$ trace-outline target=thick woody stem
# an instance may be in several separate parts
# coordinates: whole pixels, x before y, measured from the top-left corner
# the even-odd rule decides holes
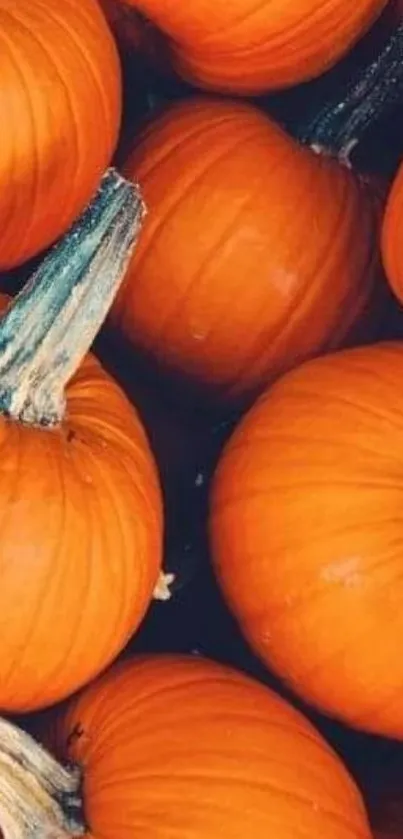
[[[67,769],[62,767],[30,736],[7,721],[0,719],[0,831],[3,839],[71,839],[85,835],[85,827],[83,822],[80,786],[81,777],[78,768]]]
[[[105,174],[95,198],[66,235],[50,252],[0,322],[0,412],[14,420],[37,426],[55,426],[63,420],[65,407],[65,387],[90,347],[108,312],[123,277],[139,233],[145,209],[137,187],[125,180],[113,168]]]
[[[389,37],[378,56],[367,65],[358,69],[343,90],[338,90],[334,98],[329,100],[310,122],[299,130],[298,137],[301,142],[317,151],[336,156],[346,165],[350,165],[351,153],[371,126],[387,116],[395,106],[403,101],[403,23],[401,23]]]

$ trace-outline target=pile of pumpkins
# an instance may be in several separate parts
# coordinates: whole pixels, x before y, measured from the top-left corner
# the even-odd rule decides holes
[[[403,300],[403,164],[366,172],[356,161],[356,150],[383,116],[401,120],[403,96],[403,3],[380,0],[191,0],[0,0],[0,273],[0,629],[0,833],[6,839],[89,836],[98,839],[294,839],[403,839],[403,803],[381,764],[374,795],[322,735],[326,717],[369,744],[373,738],[403,755],[403,610],[403,348],[399,302]],[[206,539],[217,590],[262,670],[261,678],[176,644],[162,653],[152,646],[133,656],[130,644],[143,630],[156,601],[168,633],[180,575],[169,566],[166,533],[176,529],[182,542]],[[318,80],[345,66],[344,85],[316,112],[312,130],[292,133],[274,117],[276,100],[298,85],[308,101]],[[190,468],[188,458],[200,464],[193,486],[204,486],[195,522],[172,502],[172,473]],[[164,465],[154,442],[153,424],[164,426],[160,388],[170,393],[177,412]],[[151,418],[134,396],[140,368],[153,395]],[[219,427],[215,469],[203,463],[203,444]],[[200,436],[184,442],[180,416],[196,413]],[[198,587],[199,606],[208,616],[211,601]]]

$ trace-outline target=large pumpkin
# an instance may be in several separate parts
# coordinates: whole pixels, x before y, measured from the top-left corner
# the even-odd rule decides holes
[[[106,175],[96,199],[63,241],[52,251],[29,284],[0,321],[0,504],[1,526],[0,551],[0,707],[9,711],[28,710],[54,703],[90,680],[119,653],[144,615],[156,585],[161,559],[161,502],[157,472],[143,426],[134,408],[92,354],[86,357],[73,378],[69,381],[102,321],[125,266],[139,222],[140,204],[132,187],[112,172]]]
[[[338,61],[370,26],[386,5],[387,0],[331,0],[325,3],[321,0],[265,0],[260,5],[250,0],[238,0],[228,3],[211,0],[195,0],[191,3],[179,3],[175,0],[123,0],[123,5],[131,5],[140,11],[170,38],[174,64],[184,78],[205,88],[236,93],[253,93],[290,86],[319,75]]]
[[[121,96],[120,70],[115,45],[97,0],[23,0],[0,0],[0,116],[3,127],[0,148],[0,271],[20,264],[46,247],[63,234],[91,197],[114,150],[120,122]]]
[[[258,109],[246,104],[196,98],[172,107],[139,135],[123,169],[126,177],[140,181],[149,210],[137,251],[113,310],[114,323],[129,341],[182,372],[228,395],[237,396],[254,390],[304,358],[339,344],[367,303],[372,290],[377,234],[376,210],[368,189],[343,166],[299,146]]]
[[[216,476],[211,505],[211,538],[216,571],[228,603],[247,638],[260,657],[309,703],[359,728],[403,739],[403,660],[401,656],[403,579],[402,528],[401,510],[403,499],[403,345],[387,344],[346,351],[310,362],[285,377],[266,393],[240,424],[224,454]]]
[[[370,832],[360,795],[339,759],[303,716],[262,685],[226,667],[202,659],[168,655],[141,658],[121,663],[72,701],[62,713],[50,738],[62,763],[77,767],[82,776],[82,787],[74,795],[74,771],[71,777],[70,796],[66,795],[68,774],[39,755],[34,743],[25,742],[17,752],[6,723],[0,724],[0,753],[20,757],[22,786],[13,785],[0,760],[0,794],[6,779],[10,800],[16,805],[20,799],[27,802],[26,818],[39,827],[40,835],[64,838],[81,835],[79,806],[81,792],[83,806],[81,816],[86,836],[96,839],[172,839],[269,839],[293,839],[300,835],[325,839],[370,839]],[[46,767],[47,784],[46,794],[33,800],[29,793],[33,786],[30,767],[40,768],[36,779],[43,782]],[[19,809],[15,807],[13,826],[18,824]],[[53,812],[49,803],[49,789],[53,796]],[[64,826],[62,808],[71,803],[65,814]]]

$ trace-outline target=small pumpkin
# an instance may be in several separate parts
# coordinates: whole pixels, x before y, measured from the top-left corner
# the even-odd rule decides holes
[[[65,232],[90,199],[115,148],[121,116],[121,88],[120,67],[115,44],[97,0],[18,0],[0,0],[0,67],[1,89],[0,114],[4,128],[0,148],[0,270],[4,271],[24,262],[47,247]]]
[[[227,601],[249,643],[265,663],[309,703],[355,727],[391,737],[403,738],[403,662],[401,657],[403,576],[401,504],[403,497],[403,401],[401,383],[403,375],[403,345],[392,342],[344,351],[306,363],[283,378],[264,394],[240,424],[226,448],[216,474],[211,501],[210,531],[215,570]]]
[[[305,358],[340,344],[365,308],[372,292],[375,271],[378,212],[369,188],[336,162],[300,146],[269,118],[251,105],[212,99],[195,98],[175,105],[149,124],[137,139],[122,171],[128,179],[139,180],[150,212],[144,226],[137,251],[113,308],[113,324],[129,342],[225,397],[237,398],[255,390]]]
[[[160,491],[155,463],[140,418],[121,390],[91,354],[82,359],[105,316],[132,249],[143,212],[138,192],[113,171],[106,173],[98,193],[79,221],[52,251],[0,321],[0,500],[1,522],[0,555],[0,707],[8,711],[24,711],[46,706],[67,696],[102,670],[121,650],[141,620],[151,598],[160,568],[162,516]]]
[[[33,824],[42,834],[67,839],[82,835],[99,839],[131,839],[135,836],[186,839],[244,839],[245,835],[259,839],[290,839],[300,834],[327,839],[370,839],[370,831],[360,794],[338,757],[305,718],[264,686],[231,669],[200,658],[173,655],[146,657],[120,663],[66,706],[48,737],[58,758],[71,768],[64,770],[28,738],[2,721],[0,727],[0,756],[7,752],[8,766],[0,762],[0,822],[11,826],[4,838],[33,839]],[[9,781],[11,768],[16,770],[20,786]],[[33,796],[35,781],[43,795]],[[23,815],[27,821],[25,831],[19,830]],[[3,787],[9,795],[4,801],[1,794]]]
[[[186,80],[207,89],[225,92],[249,94],[288,87],[317,76],[336,63],[369,28],[386,5],[387,0],[358,0],[353,4],[348,0],[331,0],[327,4],[316,0],[267,0],[258,6],[251,0],[239,0],[235,3],[217,3],[210,0],[199,0],[186,4],[179,4],[174,0],[114,0],[124,6],[133,6],[169,37],[174,66]]]
[[[383,225],[382,236],[382,247],[383,259],[386,273],[392,289],[399,301],[403,303],[403,258],[402,251],[403,229],[403,164],[399,168],[393,183],[387,202]]]

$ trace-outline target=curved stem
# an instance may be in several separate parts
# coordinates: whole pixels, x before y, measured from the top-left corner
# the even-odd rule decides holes
[[[344,90],[327,103],[312,120],[298,132],[298,137],[302,143],[308,145],[316,151],[334,155],[349,166],[351,154],[371,125],[386,117],[393,107],[403,100],[403,23],[401,23],[389,37],[378,56],[363,68],[359,69],[353,79],[348,82]]]
[[[69,769],[62,767],[30,736],[7,721],[0,719],[0,829],[3,839],[69,839],[85,835],[85,826],[83,821],[81,791],[81,774],[77,767]]]
[[[92,202],[62,240],[53,248],[0,321],[0,413],[18,421],[38,426],[54,426],[62,421],[65,408],[64,388],[90,347],[109,310],[124,274],[138,236],[144,212],[144,207],[138,189],[118,174],[114,169],[109,169],[103,178],[98,192]]]

